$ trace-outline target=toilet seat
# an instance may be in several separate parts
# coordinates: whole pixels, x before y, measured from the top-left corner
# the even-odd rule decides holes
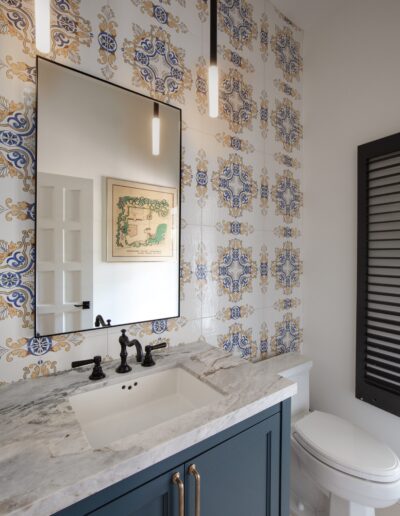
[[[297,443],[316,459],[336,470],[360,479],[380,483],[397,483],[400,479],[400,461],[394,452],[388,447],[360,428],[351,423],[331,414],[315,411],[302,418],[294,424],[293,437]]]

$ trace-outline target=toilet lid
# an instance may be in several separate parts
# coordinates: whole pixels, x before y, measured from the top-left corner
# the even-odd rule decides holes
[[[379,482],[394,482],[400,479],[400,461],[396,454],[387,446],[377,440],[362,429],[336,416],[316,410],[294,424],[293,436],[299,444],[320,461],[338,470],[363,479]]]

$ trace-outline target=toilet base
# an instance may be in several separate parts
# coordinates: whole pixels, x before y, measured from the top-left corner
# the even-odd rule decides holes
[[[331,493],[330,499],[330,503],[329,516],[375,516],[375,510],[374,508],[362,506],[358,504],[341,498],[332,494]]]

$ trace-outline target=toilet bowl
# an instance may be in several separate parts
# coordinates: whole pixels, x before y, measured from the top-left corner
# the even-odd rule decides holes
[[[374,516],[376,508],[390,507],[400,499],[400,461],[393,451],[360,428],[336,416],[322,412],[315,411],[294,422],[292,430],[292,451],[310,478],[329,496],[329,516]]]
[[[393,506],[400,498],[400,460],[390,448],[370,435],[366,431],[339,417],[320,411],[309,412],[309,372],[313,363],[305,359],[304,364],[283,371],[280,375],[298,382],[298,393],[292,400],[292,471],[291,494],[291,516],[375,516],[375,509]]]

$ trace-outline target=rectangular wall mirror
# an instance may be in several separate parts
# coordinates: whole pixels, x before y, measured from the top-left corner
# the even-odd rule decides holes
[[[181,148],[181,113],[179,109],[42,58],[38,58],[38,124],[37,135],[36,308],[35,334],[50,335],[93,329],[97,317],[97,325],[109,320],[111,326],[179,316],[180,184]]]

